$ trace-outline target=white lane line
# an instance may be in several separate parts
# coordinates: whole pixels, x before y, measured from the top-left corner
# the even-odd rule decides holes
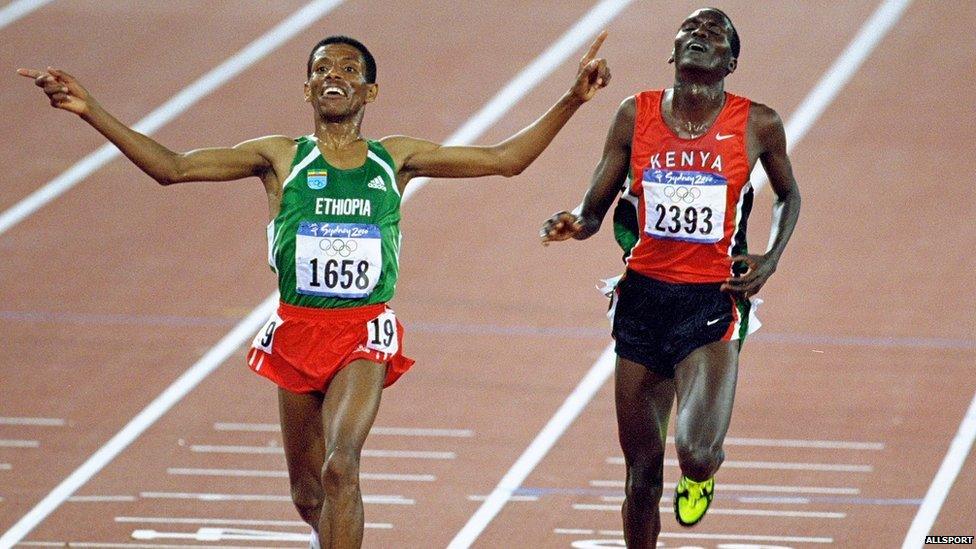
[[[114,522],[129,524],[176,524],[222,526],[260,526],[283,527],[307,527],[305,522],[298,520],[272,520],[250,519],[210,518],[188,517],[146,517],[116,516]],[[369,529],[390,529],[394,527],[391,523],[376,523],[366,522],[365,527]]]
[[[67,499],[68,502],[81,503],[113,502],[133,502],[137,500],[136,496],[124,495],[105,495],[101,496],[97,495],[91,495],[89,496],[72,496]]]
[[[76,541],[66,540],[64,541],[23,541],[17,544],[18,547],[76,547],[80,549],[186,549],[186,544],[172,545],[161,543],[112,543],[101,541]],[[201,545],[193,544],[194,549],[281,549],[281,545]],[[306,534],[304,544],[308,545],[308,538]]]
[[[298,520],[272,520],[250,519],[211,518],[189,517],[159,517],[116,516],[114,520],[118,523],[135,524],[173,524],[243,526],[268,526],[291,527],[307,527],[306,522]]]
[[[35,440],[0,439],[0,448],[38,448],[40,445],[39,441]]]
[[[469,429],[416,428],[374,426],[370,432],[370,436],[381,435],[428,437],[469,438],[474,437],[474,432]],[[214,430],[221,431],[264,432],[280,432],[280,425],[272,423],[214,423]]]
[[[223,541],[251,541],[274,542],[293,542],[308,543],[310,533],[300,533],[237,529],[213,527],[203,527],[194,532],[165,532],[148,529],[142,529],[134,530],[131,535],[134,540],[186,540],[218,542]]]
[[[56,418],[32,417],[0,417],[0,425],[17,426],[54,426],[59,427],[67,425],[64,419]]]
[[[613,372],[615,360],[612,347],[607,347],[595,364],[513,465],[502,478],[486,500],[471,517],[450,543],[447,549],[460,549],[470,547],[480,534],[513,496],[513,492],[519,488],[527,477],[591,400]]]
[[[12,469],[12,465],[8,463],[0,463],[0,470],[10,470]]]
[[[912,0],[885,0],[864,23],[857,34],[800,104],[785,127],[788,150],[792,150],[792,146],[804,136],[860,68],[878,44],[898,22]],[[758,162],[752,174],[756,193],[760,192],[768,182],[768,178]]]
[[[184,468],[168,468],[166,473],[176,476],[201,476],[259,478],[288,478],[288,472],[284,470],[260,470],[226,469]],[[436,476],[428,474],[369,473],[360,473],[360,478],[364,480],[422,482],[436,482]]]
[[[539,500],[539,496],[523,495],[514,495],[509,498],[509,501],[531,502],[535,502]],[[466,498],[471,501],[486,501],[490,495],[470,495]]]
[[[851,487],[822,487],[775,485],[734,484],[721,482],[716,484],[724,491],[764,492],[785,493],[798,493],[828,495],[860,495],[860,489]],[[589,484],[594,487],[603,488],[624,488],[624,480],[591,480]],[[663,486],[666,490],[675,488],[676,483],[666,481]]]
[[[18,542],[90,479],[109,463],[130,444],[224,361],[229,355],[237,350],[242,342],[250,338],[267,319],[277,304],[276,296],[272,295],[211,349],[192,367],[185,372],[118,432],[8,530],[0,539],[0,548],[9,547]]]
[[[731,446],[764,447],[798,448],[821,449],[871,450],[884,450],[885,444],[876,442],[864,442],[817,440],[785,439],[746,438],[738,437],[727,437],[724,441],[724,445]],[[667,442],[674,444],[674,436],[667,436]]]
[[[727,460],[723,462],[722,469],[732,469],[736,468],[743,469],[788,470],[831,472],[847,472],[868,473],[873,472],[873,466],[862,464],[835,464],[792,462],[746,461]],[[624,465],[624,457],[615,456],[606,458],[606,463],[614,465]],[[678,459],[665,459],[665,466],[679,466]]]
[[[364,449],[362,453],[362,457],[387,458],[422,459],[445,460],[452,460],[457,458],[456,452],[442,451],[417,451]],[[192,445],[190,448],[192,452],[203,453],[257,454],[284,454],[283,448],[279,446],[247,446],[225,445]]]
[[[868,19],[838,59],[826,72],[821,80],[802,102],[786,126],[789,139],[787,145],[788,152],[801,140],[844,85],[856,71],[876,43],[891,29],[910,0],[888,0]],[[473,542],[505,504],[505,493],[510,494],[531,471],[542,456],[525,471],[519,472],[521,478],[517,484],[506,485],[495,500],[486,501],[469,520],[452,542],[449,548],[467,547]],[[588,380],[591,374],[607,369],[608,365],[602,359],[608,353],[613,354],[613,344],[607,346],[601,356],[584,378],[577,390]],[[889,5],[902,6],[894,19],[890,24],[879,25],[875,23],[881,13],[889,13]],[[850,52],[855,48],[869,48],[862,56]],[[521,462],[517,461],[505,476],[510,475]],[[611,359],[606,377],[611,373],[613,364]],[[757,190],[761,190],[762,180],[756,186]],[[866,41],[862,36],[874,37]],[[836,71],[841,78],[832,76]],[[885,15],[879,18],[885,21]]]
[[[161,499],[194,500],[211,502],[218,501],[240,501],[289,502],[293,501],[289,495],[267,494],[237,494],[203,493],[159,492],[141,492],[140,497],[144,499]],[[363,503],[393,505],[415,505],[415,500],[398,495],[363,495]]]
[[[914,518],[903,542],[902,549],[922,548],[925,536],[929,534],[951,489],[963,466],[976,438],[976,396],[975,394],[962,420],[956,434],[950,444],[947,452]],[[971,497],[963,494],[963,498]]]
[[[823,537],[780,536],[764,535],[719,534],[713,533],[673,533],[663,532],[658,536],[663,538],[688,539],[724,540],[735,541],[760,542],[809,543],[832,544],[834,538]],[[623,536],[623,532],[616,530],[604,530],[561,528],[554,528],[553,533],[564,535],[584,535]]]
[[[0,9],[0,29],[13,23],[19,19],[51,2],[52,0],[14,0],[9,4]]]
[[[132,126],[137,131],[150,135],[249,67],[310,26],[341,3],[343,0],[313,0],[263,35],[185,88]],[[121,154],[111,143],[106,143],[94,152],[84,157],[63,173],[23,199],[0,215],[0,235],[85,179],[94,172]]]
[[[732,509],[717,507],[713,507],[708,510],[709,514],[740,516],[758,516],[790,518],[842,519],[846,517],[846,513],[838,512],[798,511],[755,509]],[[621,509],[620,503],[616,504],[573,504],[573,509],[584,511],[607,511],[619,513]],[[673,507],[661,507],[660,510],[669,513],[673,512]],[[621,504],[624,497],[619,497]]]

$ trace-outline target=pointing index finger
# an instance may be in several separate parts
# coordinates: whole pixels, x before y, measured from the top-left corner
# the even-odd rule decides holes
[[[608,30],[603,30],[596,38],[590,46],[587,52],[583,58],[582,63],[585,64],[595,58],[597,53],[605,39],[607,38],[608,34]]]
[[[18,68],[16,72],[20,75],[26,77],[35,79],[41,76],[44,72],[34,69]]]

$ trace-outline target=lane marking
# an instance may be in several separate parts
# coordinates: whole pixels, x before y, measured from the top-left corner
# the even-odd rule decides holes
[[[9,25],[21,18],[53,1],[54,0],[14,0],[9,4],[0,9],[0,29]]]
[[[539,496],[523,495],[514,495],[510,497],[510,501],[531,502],[537,502],[540,498]],[[466,498],[471,501],[486,501],[489,495],[470,495]]]
[[[169,99],[132,126],[138,132],[150,135],[255,63],[307,28],[340,4],[343,0],[313,0],[296,12]],[[110,143],[106,143],[74,164],[67,170],[5,211],[0,216],[0,234],[2,234],[39,209],[76,185],[122,153]]]
[[[68,502],[88,503],[93,502],[133,502],[137,500],[136,496],[122,495],[92,495],[88,496],[72,496],[67,499]]]
[[[469,438],[474,437],[474,432],[469,429],[420,428],[394,427],[388,427],[374,426],[370,431],[370,435],[380,435],[426,437]],[[280,425],[273,423],[221,423],[214,423],[214,429],[218,431],[268,432],[280,432]]]
[[[40,445],[39,441],[35,440],[0,439],[0,448],[38,448]]]
[[[0,417],[0,425],[17,426],[52,426],[59,427],[67,425],[64,419],[56,418],[30,417]]]
[[[12,469],[12,465],[8,463],[0,463],[0,470],[10,470]]]
[[[826,72],[820,81],[801,103],[787,125],[788,137],[787,150],[788,154],[805,135],[861,64],[880,39],[893,27],[910,0],[888,0],[868,19],[838,59]],[[521,463],[528,452],[528,448],[506,474],[492,494],[497,496],[486,501],[472,516],[451,543],[449,549],[469,547],[502,508],[507,499],[542,459],[544,453],[535,459],[534,463]],[[575,390],[574,395],[592,376],[603,376],[603,382],[612,373],[613,359],[605,360],[607,354],[613,355],[613,345],[609,344]],[[891,9],[889,5],[898,8],[895,18],[887,15]],[[869,48],[861,56],[852,50],[857,48]],[[555,443],[555,439],[547,443],[546,453]],[[838,78],[831,75],[836,71],[845,77]],[[756,186],[758,192],[763,186],[762,179]],[[530,447],[543,435],[542,431]],[[876,19],[887,23],[878,25]],[[572,418],[582,412],[581,407]],[[875,37],[867,40],[861,36]],[[593,389],[594,395],[599,386]]]
[[[211,502],[220,501],[236,501],[241,502],[245,501],[284,502],[292,502],[291,495],[265,494],[237,494],[203,493],[161,492],[140,492],[140,498],[147,499],[161,499],[194,500]],[[362,495],[364,503],[384,505],[415,505],[415,500],[398,495]]]
[[[75,547],[89,549],[186,549],[186,544],[176,545],[169,545],[161,543],[112,543],[97,541],[26,541],[16,544],[23,547]],[[281,545],[193,545],[198,549],[281,549]],[[308,543],[307,536],[303,543]]]
[[[912,0],[884,0],[865,22],[852,40],[801,103],[785,127],[788,151],[792,151],[792,145],[803,138],[841,91],[846,86],[880,42],[899,21]],[[751,176],[756,183],[754,187],[758,194],[768,183],[768,178],[758,162]]]
[[[829,449],[870,450],[882,450],[886,447],[883,443],[869,442],[834,441],[820,440],[776,439],[731,437],[726,437],[723,445],[736,446],[742,446],[796,448]],[[674,444],[674,436],[667,436],[668,443]]]
[[[682,539],[698,539],[744,541],[800,543],[814,543],[829,544],[833,543],[833,538],[823,537],[780,536],[764,535],[717,534],[711,533],[675,533],[661,532],[658,537]],[[623,532],[618,530],[601,530],[566,528],[554,528],[553,533],[567,535],[586,535],[623,536]]]
[[[910,549],[921,548],[924,544],[925,536],[929,534],[954,483],[959,474],[976,439],[976,393],[967,410],[940,466],[912,522],[903,542],[902,549]],[[967,497],[964,493],[963,498]]]
[[[799,486],[767,485],[739,484],[730,484],[724,482],[716,484],[724,491],[765,492],[799,493],[829,495],[857,495],[861,492],[858,488],[844,487],[821,487]],[[591,480],[590,485],[595,487],[614,488],[624,489],[624,480]],[[677,483],[665,482],[663,487],[667,490],[675,488]]]
[[[151,524],[189,524],[237,526],[270,526],[293,527],[308,527],[304,521],[296,520],[271,520],[249,519],[208,518],[192,517],[146,517],[124,516],[116,516],[114,520],[118,523]]]
[[[389,458],[420,459],[447,460],[457,459],[456,453],[447,451],[420,451],[365,449],[361,452],[363,457]],[[192,445],[190,448],[192,452],[203,453],[257,454],[284,454],[284,448],[279,446],[252,446],[230,445]]]
[[[196,468],[167,468],[167,474],[177,476],[201,476],[259,478],[288,478],[288,470],[259,470]],[[359,479],[367,480],[421,482],[436,482],[436,476],[428,474],[371,473],[362,472]]]
[[[873,472],[873,466],[862,464],[837,464],[790,462],[746,461],[727,460],[723,462],[722,468],[758,469],[769,470],[787,470],[833,472],[846,472],[869,473]],[[624,457],[613,456],[606,459],[606,463],[614,465],[624,465]],[[679,466],[678,459],[669,458],[665,460],[665,466]]]
[[[740,516],[758,516],[792,518],[842,519],[846,517],[846,513],[838,512],[796,511],[753,509],[730,509],[718,507],[713,507],[708,510],[709,514]],[[609,504],[573,504],[573,509],[584,511],[609,511],[618,513],[622,510],[620,504],[613,505]],[[673,507],[661,507],[660,512],[673,513]],[[621,504],[624,497],[619,497]]]

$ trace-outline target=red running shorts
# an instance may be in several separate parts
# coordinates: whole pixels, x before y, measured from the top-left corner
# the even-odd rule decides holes
[[[302,307],[281,303],[278,308],[254,339],[247,355],[247,364],[252,370],[276,383],[279,387],[295,393],[325,392],[334,376],[344,367],[355,360],[363,359],[387,365],[384,387],[391,385],[415,363],[402,354],[404,329],[392,310],[383,304],[352,308],[326,309]]]

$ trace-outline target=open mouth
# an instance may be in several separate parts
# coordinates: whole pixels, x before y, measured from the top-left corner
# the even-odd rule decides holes
[[[690,42],[687,47],[688,50],[703,53],[707,51],[707,47],[699,42]]]
[[[333,98],[346,97],[347,95],[346,91],[341,88],[337,86],[327,86],[323,91],[323,96]]]

